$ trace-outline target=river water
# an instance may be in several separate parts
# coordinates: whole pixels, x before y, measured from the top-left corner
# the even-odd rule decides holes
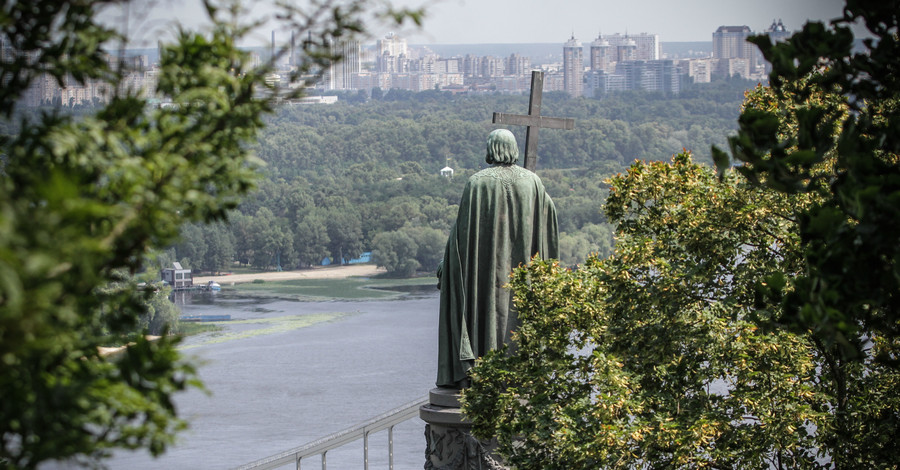
[[[119,452],[107,464],[113,469],[228,469],[285,451],[353,426],[392,409],[427,396],[436,376],[438,295],[433,289],[392,300],[309,302],[244,298],[223,292],[181,296],[182,310],[185,315],[228,314],[233,318],[220,333],[196,335],[183,342],[184,353],[199,365],[199,375],[210,394],[193,390],[175,397],[180,416],[187,418],[191,426],[163,456],[155,459],[146,452]],[[394,427],[394,462],[397,469],[422,469],[425,456],[424,422],[416,418]],[[326,454],[328,469],[362,469],[363,447],[362,440]],[[369,442],[370,469],[388,468],[387,430],[371,435]],[[303,461],[303,468],[320,468],[320,458]],[[318,322],[306,326],[305,320]]]

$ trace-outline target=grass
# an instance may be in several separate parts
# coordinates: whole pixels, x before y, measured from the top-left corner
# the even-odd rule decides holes
[[[178,335],[183,336],[190,336],[210,332],[214,332],[222,330],[222,326],[214,323],[194,322],[180,321],[178,324]]]
[[[342,312],[331,313],[296,315],[268,318],[222,322],[211,322],[207,325],[216,326],[218,330],[214,331],[203,340],[193,344],[182,346],[179,350],[185,350],[207,345],[271,334],[281,333],[314,325],[320,323],[338,320],[350,314]],[[223,326],[228,325],[243,325],[249,328],[243,328],[238,331],[226,331]]]
[[[323,300],[338,299],[351,300],[374,299],[387,299],[399,297],[406,293],[402,290],[391,290],[392,287],[411,286],[426,286],[436,284],[436,279],[429,277],[423,278],[401,279],[377,278],[312,279],[303,279],[279,281],[272,281],[244,283],[222,288],[241,295],[287,298],[302,300]]]

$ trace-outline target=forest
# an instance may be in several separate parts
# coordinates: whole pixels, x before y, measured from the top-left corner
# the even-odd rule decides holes
[[[497,438],[499,455],[518,469],[631,468],[900,469],[900,295],[900,37],[900,0],[846,0],[843,16],[828,23],[810,22],[788,40],[772,44],[764,35],[750,38],[772,67],[768,88],[734,80],[695,86],[676,96],[628,93],[597,101],[547,93],[542,115],[576,118],[575,131],[542,131],[537,171],[559,209],[563,259],[537,261],[514,271],[510,284],[517,310],[516,348],[489,351],[472,370],[460,405],[478,438]],[[179,260],[196,270],[227,271],[238,263],[257,270],[305,267],[329,257],[338,262],[370,249],[376,262],[398,276],[433,270],[466,178],[481,167],[491,112],[524,113],[527,97],[503,95],[453,96],[438,91],[351,93],[334,106],[282,107],[268,80],[279,56],[263,64],[237,46],[249,33],[238,5],[224,12],[207,2],[211,30],[181,30],[173,42],[161,45],[158,93],[170,97],[174,106],[157,107],[129,88],[97,108],[22,110],[18,104],[35,79],[102,80],[118,91],[123,83],[103,45],[124,37],[98,20],[97,1],[29,0],[0,9],[0,35],[25,52],[0,61],[0,434],[0,468],[35,469],[59,463],[95,467],[118,450],[145,449],[157,457],[188,427],[173,398],[189,388],[203,390],[196,364],[179,350],[179,335],[144,336],[162,312],[150,300],[164,302],[165,290],[147,289],[134,274],[152,275],[147,253],[159,253],[156,262]],[[308,14],[282,2],[284,27],[306,38],[295,78],[336,61],[330,45],[366,32],[361,16],[381,7],[366,0],[353,0]],[[422,10],[387,10],[380,14],[421,25]],[[121,358],[104,357],[104,346],[125,346]],[[451,179],[437,173],[447,165],[456,171]]]
[[[433,272],[442,255],[447,233],[455,218],[459,196],[468,176],[486,166],[483,155],[486,136],[495,127],[490,121],[493,112],[526,113],[529,97],[500,94],[461,96],[439,91],[415,92],[375,89],[371,94],[352,92],[341,95],[338,104],[284,106],[270,116],[254,149],[263,176],[256,189],[225,221],[210,225],[190,224],[183,227],[181,241],[158,257],[162,267],[175,260],[198,271],[215,272],[228,271],[235,263],[261,270],[301,268],[353,258],[372,250],[374,261],[396,276],[411,276],[419,272]],[[693,151],[696,160],[711,164],[710,146],[723,145],[727,136],[734,133],[745,91],[756,84],[741,80],[726,80],[707,84],[696,84],[676,96],[642,92],[619,93],[602,100],[569,98],[565,93],[549,92],[544,95],[542,115],[575,118],[573,131],[545,130],[540,133],[538,172],[558,208],[561,237],[561,261],[567,265],[581,264],[592,252],[606,257],[613,247],[613,231],[600,209],[607,195],[606,179],[624,170],[634,161],[662,161],[685,149]],[[522,149],[526,129],[512,128]],[[451,179],[439,175],[445,165],[456,171]]]

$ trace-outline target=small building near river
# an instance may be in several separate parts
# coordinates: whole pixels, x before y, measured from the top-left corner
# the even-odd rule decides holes
[[[184,269],[181,264],[177,262],[173,262],[173,268],[167,268],[162,270],[161,274],[162,280],[166,282],[176,290],[189,288],[193,287],[192,273],[190,269]]]

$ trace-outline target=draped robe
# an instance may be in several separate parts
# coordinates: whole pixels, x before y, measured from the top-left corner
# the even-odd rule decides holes
[[[510,335],[518,323],[512,303],[512,293],[505,288],[512,270],[522,264],[527,264],[535,254],[544,259],[558,258],[558,230],[556,210],[539,177],[527,169],[514,165],[500,164],[478,172],[469,179],[462,194],[457,219],[451,231],[438,275],[440,288],[439,351],[437,386],[460,388],[475,359],[510,342]]]

